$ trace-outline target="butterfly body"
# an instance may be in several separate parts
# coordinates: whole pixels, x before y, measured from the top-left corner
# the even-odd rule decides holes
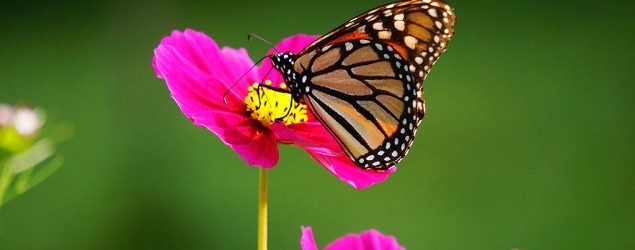
[[[289,53],[277,53],[270,56],[273,65],[283,76],[294,99],[305,103],[313,114],[333,136],[355,164],[363,169],[385,170],[397,163],[406,155],[413,142],[417,128],[425,113],[425,106],[422,96],[422,84],[430,68],[445,49],[453,33],[454,15],[449,5],[439,1],[403,1],[379,7],[360,15],[314,42],[296,55]]]

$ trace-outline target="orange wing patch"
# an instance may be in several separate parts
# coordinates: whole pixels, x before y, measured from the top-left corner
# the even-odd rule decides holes
[[[323,45],[324,47],[335,44],[347,41],[364,39],[368,39],[372,38],[367,33],[361,32],[358,30],[353,30],[353,31],[341,35],[335,39],[334,39]]]
[[[377,104],[376,102],[372,101],[358,101],[359,105],[374,115],[375,120],[380,126],[386,135],[389,136],[393,135],[397,128],[399,123],[395,118],[384,109]]]
[[[312,78],[312,84],[318,85],[347,94],[353,96],[365,96],[372,95],[373,91],[361,81],[352,77],[344,70],[335,70],[327,73],[318,75]]]
[[[351,70],[353,74],[360,76],[376,76],[391,77],[395,77],[395,74],[389,61],[379,61],[369,64],[355,67]]]
[[[369,120],[364,117],[349,103],[320,91],[314,90],[312,94],[327,106],[339,111],[338,114],[342,116],[344,120],[354,128],[366,141],[371,148],[375,148],[381,145],[385,138],[380,130]],[[326,121],[329,126],[339,124],[336,120],[328,120]],[[344,140],[344,144],[357,144],[356,140]],[[347,131],[339,131],[338,135],[348,134]],[[323,109],[318,109],[318,113],[324,112]]]

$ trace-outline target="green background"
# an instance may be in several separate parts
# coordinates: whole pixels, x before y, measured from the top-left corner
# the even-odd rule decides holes
[[[410,155],[399,164],[399,170],[383,183],[358,192],[330,174],[300,149],[282,145],[279,165],[270,171],[270,249],[299,249],[300,225],[312,225],[319,247],[339,237],[373,228],[397,237],[403,247],[417,249],[635,249],[635,102],[633,1],[498,1],[452,1],[458,18],[455,36],[424,84],[427,112]],[[254,59],[262,57],[268,48],[263,43],[246,41],[246,35],[253,32],[273,42],[297,33],[323,34],[350,18],[385,1],[334,1],[100,1],[13,1],[0,7],[0,102],[25,102],[48,110],[49,121],[70,121],[74,126],[74,137],[60,146],[66,165],[39,186],[0,209],[0,249],[256,249],[257,169],[249,166],[205,128],[194,127],[173,102],[163,80],[157,79],[150,64],[155,46],[174,29],[194,28],[210,35],[221,45],[247,48]]]

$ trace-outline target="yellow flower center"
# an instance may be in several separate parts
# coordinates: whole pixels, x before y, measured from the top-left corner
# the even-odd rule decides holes
[[[286,125],[303,122],[308,120],[306,105],[295,102],[289,92],[285,92],[261,86],[257,83],[255,83],[247,88],[249,92],[245,99],[246,109],[246,113],[252,118],[260,122],[267,127],[280,119]],[[280,85],[280,89],[286,89],[286,85],[284,83]],[[269,86],[272,82],[266,79],[265,84]]]

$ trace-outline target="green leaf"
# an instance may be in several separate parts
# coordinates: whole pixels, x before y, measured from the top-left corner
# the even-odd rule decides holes
[[[52,156],[55,151],[52,141],[48,139],[42,139],[36,143],[28,149],[12,157],[7,163],[11,169],[15,173],[13,174],[18,174],[34,167],[41,163],[51,156]]]
[[[40,168],[37,169],[31,168],[25,171],[17,177],[11,189],[6,196],[5,203],[10,200],[18,196],[32,188],[40,183],[49,177],[55,172],[63,165],[64,159],[62,156],[57,156]]]

